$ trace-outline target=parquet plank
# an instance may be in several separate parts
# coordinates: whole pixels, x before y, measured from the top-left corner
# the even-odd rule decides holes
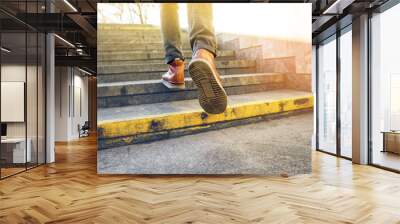
[[[375,223],[400,223],[400,179],[400,175],[372,167],[355,165],[348,161],[317,152],[313,152],[313,173],[286,178],[282,177],[236,176],[162,176],[96,175],[96,139],[91,137],[67,144],[57,144],[56,163],[43,166],[4,180],[0,181],[0,223],[153,223]]]

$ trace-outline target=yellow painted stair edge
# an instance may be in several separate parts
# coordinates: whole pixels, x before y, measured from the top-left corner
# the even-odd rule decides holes
[[[213,123],[236,120],[265,115],[291,111],[312,108],[314,103],[313,96],[310,95],[287,98],[277,100],[263,101],[233,105],[228,107],[224,113],[215,115],[210,114],[200,111],[193,111],[182,113],[172,113],[126,120],[118,121],[103,121],[99,122],[98,127],[100,131],[99,137],[108,138],[130,136],[140,134],[184,128],[198,126],[208,125]]]

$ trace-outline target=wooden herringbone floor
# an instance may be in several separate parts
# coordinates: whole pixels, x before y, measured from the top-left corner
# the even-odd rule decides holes
[[[216,176],[102,176],[96,175],[96,143],[94,137],[77,142],[57,146],[57,163],[43,166],[10,178],[0,181],[0,223],[165,223],[375,223],[400,223],[400,175],[381,170],[373,167],[353,165],[348,161],[313,151],[313,174],[290,177]]]

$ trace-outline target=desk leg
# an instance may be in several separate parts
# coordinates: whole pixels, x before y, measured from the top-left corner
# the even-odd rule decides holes
[[[386,135],[387,134],[383,133],[383,150],[380,152],[386,152]]]

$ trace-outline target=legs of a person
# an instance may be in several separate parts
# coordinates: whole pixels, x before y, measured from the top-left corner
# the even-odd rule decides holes
[[[178,3],[164,3],[160,5],[161,31],[162,35],[165,53],[165,60],[169,67],[168,71],[162,76],[162,80],[164,85],[172,89],[176,88],[181,89],[185,87],[184,82],[184,58],[181,47],[181,40],[179,22],[178,7]]]
[[[188,69],[189,73],[197,87],[198,91],[200,105],[206,112],[214,114],[222,113],[226,110],[227,104],[227,96],[221,82],[220,76],[215,65],[215,58],[217,51],[216,40],[214,32],[212,13],[212,4],[188,3],[189,38],[193,53],[193,57]]]
[[[178,7],[178,3],[162,3],[160,6],[161,31],[162,35],[165,52],[165,58],[167,65],[173,61],[177,58],[184,60],[181,47],[181,40],[179,22]]]
[[[213,23],[212,7],[211,3],[188,3],[188,14],[189,32],[189,36],[191,47],[194,54],[198,49],[204,49],[212,53],[215,58],[217,49]]]

